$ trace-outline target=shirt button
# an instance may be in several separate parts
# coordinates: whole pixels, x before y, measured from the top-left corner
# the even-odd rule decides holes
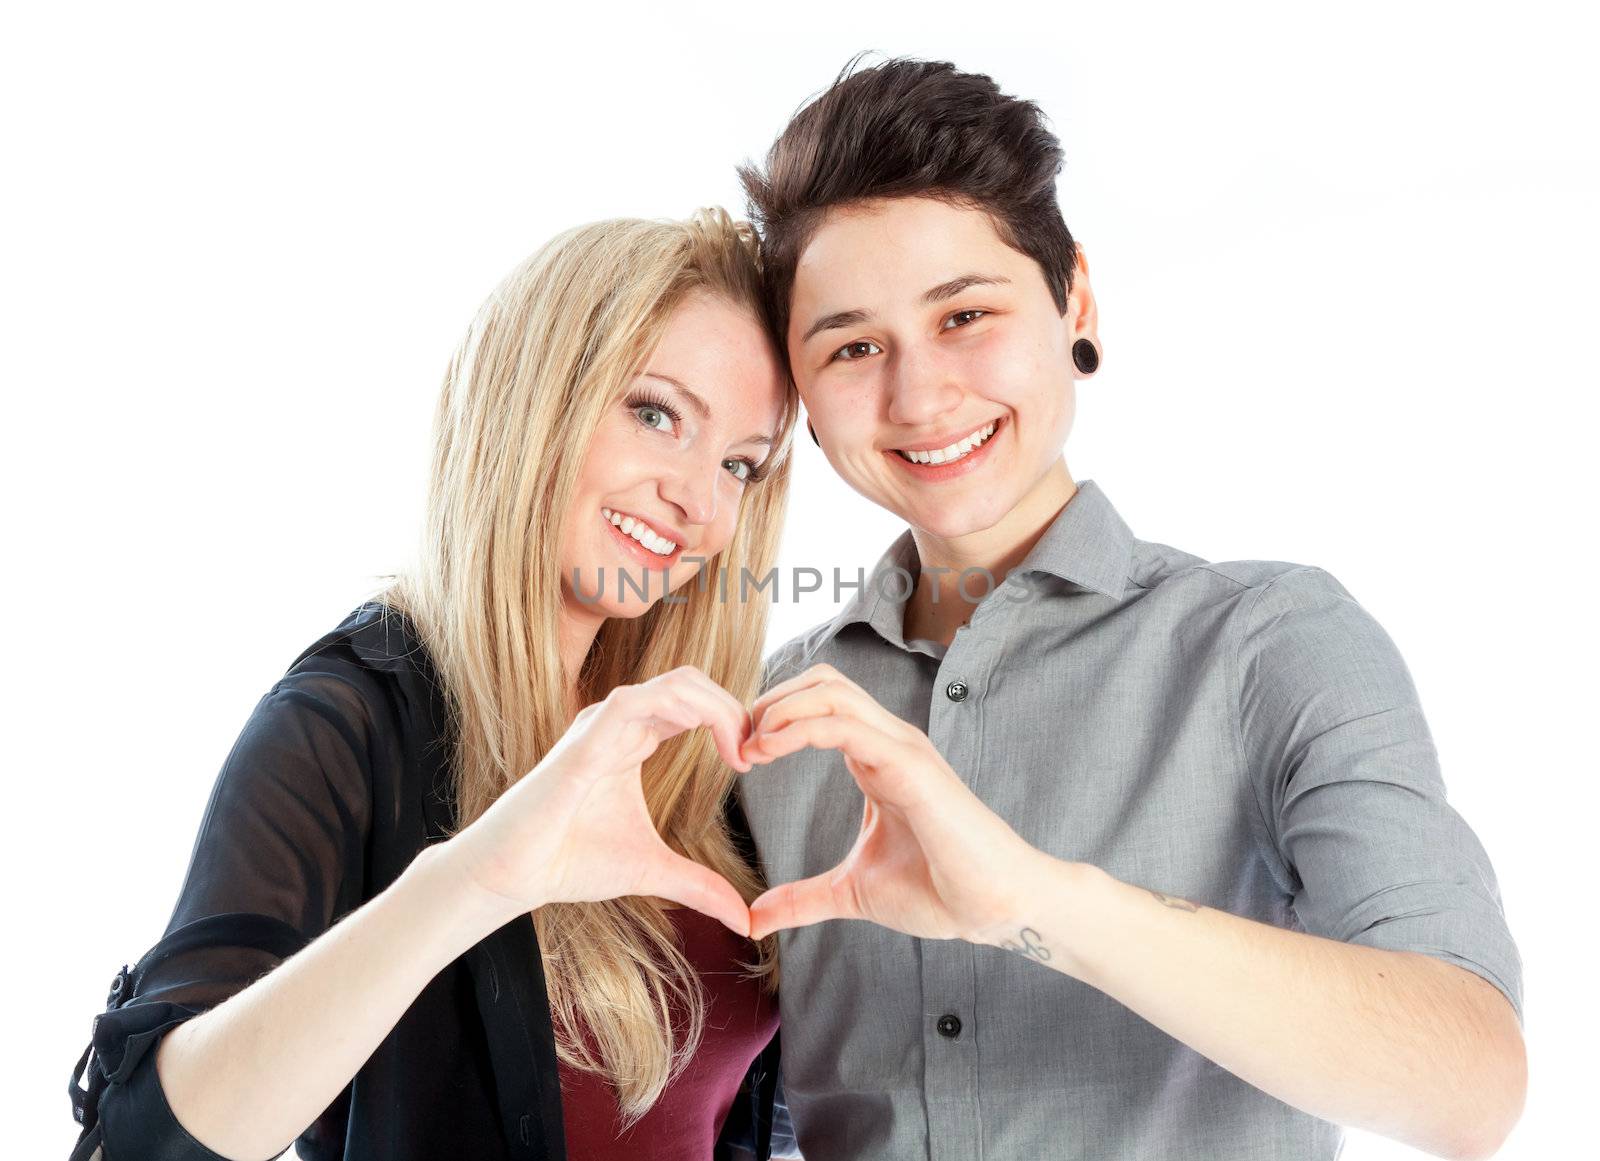
[[[117,1006],[127,984],[129,969],[125,964],[111,982],[108,992],[107,1003],[107,1010]]]
[[[936,1021],[936,1028],[940,1035],[948,1039],[954,1039],[958,1037],[962,1029],[962,1022],[955,1014],[945,1014]]]
[[[968,695],[969,688],[965,682],[955,681],[948,685],[945,692],[951,701],[958,702],[965,700]]]

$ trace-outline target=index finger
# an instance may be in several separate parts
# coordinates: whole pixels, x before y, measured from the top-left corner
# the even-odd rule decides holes
[[[724,760],[741,773],[750,770],[750,764],[741,753],[742,746],[750,731],[750,717],[744,705],[697,667],[684,666],[661,676],[678,695],[691,704],[703,715]]]
[[[854,685],[829,664],[819,662],[799,674],[775,686],[763,693],[751,707],[750,714],[752,734],[760,729],[761,719],[772,704],[796,692],[812,688],[829,680],[837,680]]]

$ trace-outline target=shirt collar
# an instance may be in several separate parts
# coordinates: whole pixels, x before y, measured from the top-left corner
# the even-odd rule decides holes
[[[1119,601],[1126,591],[1135,538],[1102,489],[1092,478],[1076,484],[1076,491],[1011,575],[1035,572],[1051,575]],[[893,575],[897,569],[915,581],[920,565],[913,535],[909,527],[885,550],[861,588],[832,621],[818,645],[851,623],[866,623],[888,642],[907,648],[903,633],[905,606],[911,592],[903,576]]]
[[[372,668],[394,672],[420,671],[431,672],[431,659],[410,617],[404,611],[376,599],[360,605],[335,632],[347,635],[352,649],[362,661]]]
[[[1126,591],[1135,538],[1102,489],[1093,479],[1085,479],[1077,484],[1077,491],[1018,566],[1016,572],[1043,572],[1077,584],[1090,590],[1120,601]]]

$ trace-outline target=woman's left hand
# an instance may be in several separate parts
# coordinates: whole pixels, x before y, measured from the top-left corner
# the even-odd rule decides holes
[[[921,731],[894,716],[838,671],[825,663],[771,689],[751,708],[752,731],[741,752],[752,764],[762,764],[809,747],[839,750],[866,799],[860,831],[854,847],[833,871],[771,888],[751,904],[752,937],[834,918],[866,919],[913,936],[989,942],[1015,911],[1011,885],[1027,881],[1029,867],[1043,856],[973,794]]]

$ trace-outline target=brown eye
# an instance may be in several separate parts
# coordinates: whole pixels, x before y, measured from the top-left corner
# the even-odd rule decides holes
[[[991,312],[975,309],[957,311],[947,322],[945,329],[953,329],[957,326],[965,326]],[[955,320],[966,320],[960,322]]]
[[[871,354],[881,350],[876,344],[866,340],[861,340],[845,345],[836,351],[833,358],[837,360],[850,361],[866,357]]]

